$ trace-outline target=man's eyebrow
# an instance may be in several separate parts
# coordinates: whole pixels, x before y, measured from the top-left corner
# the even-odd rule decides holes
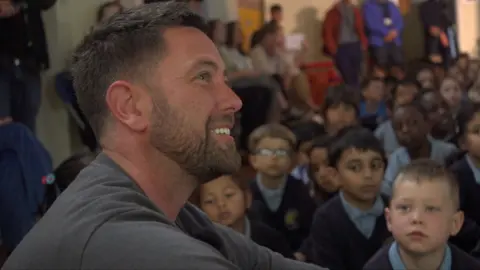
[[[190,71],[193,71],[204,67],[208,67],[214,69],[215,71],[219,70],[219,65],[215,62],[211,60],[207,60],[203,59],[197,61],[191,66]]]

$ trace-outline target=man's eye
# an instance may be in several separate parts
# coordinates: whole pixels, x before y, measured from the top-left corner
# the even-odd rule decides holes
[[[203,72],[201,73],[196,76],[196,79],[208,82],[210,82],[212,78],[211,74],[208,72]]]

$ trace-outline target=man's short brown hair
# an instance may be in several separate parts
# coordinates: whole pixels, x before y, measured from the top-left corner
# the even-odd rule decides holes
[[[165,29],[176,27],[191,27],[196,28],[206,33],[207,27],[203,19],[198,15],[192,12],[185,3],[175,2],[144,4],[114,15],[103,23],[97,25],[91,33],[87,35],[74,52],[72,71],[74,87],[80,108],[90,124],[95,135],[99,140],[109,114],[105,99],[107,90],[113,82],[119,80],[142,81],[147,82],[150,75],[166,50],[163,34]]]
[[[282,139],[286,141],[290,145],[291,149],[289,150],[294,150],[296,146],[296,138],[294,134],[291,130],[284,126],[279,124],[267,124],[259,127],[254,130],[249,136],[248,144],[248,148],[251,153],[255,152],[258,144],[262,139],[269,138]]]
[[[394,196],[396,184],[403,181],[416,181],[417,183],[421,183],[427,181],[438,183],[444,183],[448,185],[451,196],[455,209],[459,209],[459,186],[457,181],[453,174],[443,165],[435,161],[428,159],[419,159],[413,161],[409,164],[402,168],[397,176],[393,185],[392,192],[392,197]]]

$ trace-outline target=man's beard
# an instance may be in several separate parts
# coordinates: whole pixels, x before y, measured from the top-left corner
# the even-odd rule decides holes
[[[241,165],[241,158],[237,151],[234,142],[223,147],[212,137],[211,126],[217,122],[226,123],[230,124],[234,117],[225,116],[215,119],[209,118],[205,126],[205,132],[204,136],[198,134],[189,127],[196,123],[190,123],[176,111],[162,98],[157,98],[154,102],[154,106],[152,116],[152,128],[150,142],[157,150],[178,164],[180,168],[196,178],[199,184],[205,183],[221,176],[234,173],[238,171]]]

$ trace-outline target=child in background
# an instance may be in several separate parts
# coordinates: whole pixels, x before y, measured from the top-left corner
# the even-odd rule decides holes
[[[95,153],[87,152],[83,152],[81,153],[75,154],[65,160],[56,168],[54,172],[55,178],[55,182],[58,187],[60,192],[63,192],[75,179],[79,173],[95,159],[96,155]]]
[[[396,150],[389,156],[387,168],[385,172],[385,178],[383,186],[383,192],[387,195],[391,195],[391,190],[394,180],[401,168],[407,165],[413,160],[423,158],[429,158],[443,164],[448,157],[458,149],[453,145],[439,140],[434,139],[429,136],[431,121],[428,117],[428,113],[418,100],[412,103],[398,107],[394,112],[392,119],[392,125],[399,143],[402,146]]]
[[[480,131],[480,104],[467,104],[460,112],[458,117],[459,139],[461,147],[466,152],[449,168],[457,178],[460,191],[460,208],[465,214],[466,221],[471,220],[478,228],[480,225],[480,213],[478,210],[480,203]],[[478,239],[471,239],[475,242],[464,243],[460,246],[465,250],[470,250]],[[461,235],[465,233],[462,227]]]
[[[295,153],[296,139],[293,133],[287,128],[281,125],[275,124],[268,124],[258,128],[252,132],[249,138],[250,162],[257,173],[256,179],[251,184],[253,202],[260,206],[255,209],[260,213],[256,213],[266,224],[282,233],[287,239],[293,251],[297,251],[300,246],[309,233],[313,214],[316,208],[315,204],[309,195],[308,187],[300,181],[289,175],[292,167]]]
[[[322,108],[322,113],[324,120],[325,131],[332,136],[342,129],[349,126],[353,126],[358,124],[359,111],[358,104],[359,100],[358,91],[345,85],[339,85],[328,88],[327,93]]]
[[[417,74],[416,79],[419,84],[421,88],[425,88],[427,89],[431,88],[435,88],[435,77],[433,71],[429,68],[422,68]]]
[[[225,175],[200,186],[192,196],[191,201],[206,213],[209,218],[214,222],[227,226],[251,239],[258,244],[279,253],[288,258],[293,258],[293,253],[283,235],[259,221],[248,219],[247,212],[251,204],[251,195],[249,188],[248,181],[242,180],[235,176]]]
[[[392,99],[394,100],[394,104],[398,106],[406,104],[412,102],[416,95],[418,94],[419,90],[417,85],[415,82],[408,80],[403,80],[399,82],[393,90],[391,94]]]
[[[412,102],[418,90],[415,83],[408,81],[402,81],[396,86],[392,92],[392,113],[398,107]],[[390,120],[384,122],[378,126],[374,133],[375,135],[382,143],[387,156],[394,152],[394,151],[400,147],[400,145],[396,137],[395,132],[392,125],[392,121]]]
[[[360,103],[359,110],[359,116],[363,126],[367,127],[373,130],[377,127],[377,125],[384,121],[388,118],[388,112],[386,104],[384,100],[385,98],[385,85],[382,79],[375,78],[371,78],[364,81],[361,86],[362,91],[363,99]]]
[[[422,269],[449,269],[453,270],[480,269],[480,262],[454,246],[448,244],[449,237],[458,233],[463,223],[463,214],[459,209],[459,203],[458,199],[459,193],[457,182],[444,166],[432,160],[425,159],[415,161],[403,168],[397,177],[393,189],[392,197],[389,207],[385,210],[388,227],[392,233],[395,240],[392,244],[384,247],[365,265],[364,270],[388,269],[393,270]]]
[[[453,115],[457,114],[462,104],[463,96],[463,92],[460,86],[460,85],[454,78],[450,77],[445,77],[441,83],[440,86],[440,93],[445,100],[445,102],[449,105],[450,111]]]
[[[370,131],[364,128],[351,128],[345,130],[329,148],[328,153],[329,166],[335,168],[341,188],[339,195],[331,199],[320,207],[315,214],[309,239],[312,243],[312,260],[316,264],[329,269],[356,270],[361,269],[370,258],[383,244],[390,235],[387,229],[384,214],[384,209],[387,201],[379,195],[385,167],[384,151],[380,143]]]
[[[295,178],[301,180],[304,184],[309,185],[310,183],[310,178],[308,174],[308,170],[309,158],[308,152],[311,146],[313,139],[318,136],[325,133],[323,126],[318,124],[314,122],[305,122],[307,123],[302,123],[292,128],[293,133],[294,133],[297,140],[296,151],[297,152],[296,163],[297,166],[292,170],[291,175]]]
[[[423,90],[416,98],[418,103],[426,113],[427,119],[430,125],[430,136],[436,139],[456,144],[456,140],[457,134],[456,129],[456,122],[450,110],[449,106],[439,92],[440,91],[428,90]]]
[[[338,176],[335,169],[329,166],[328,159],[328,147],[334,142],[333,138],[327,135],[314,138],[311,148],[309,150],[309,156],[310,162],[308,168],[308,173],[312,181],[310,182],[311,190],[310,188],[311,195],[317,203],[319,205],[320,205],[332,198],[337,194],[339,187]]]

